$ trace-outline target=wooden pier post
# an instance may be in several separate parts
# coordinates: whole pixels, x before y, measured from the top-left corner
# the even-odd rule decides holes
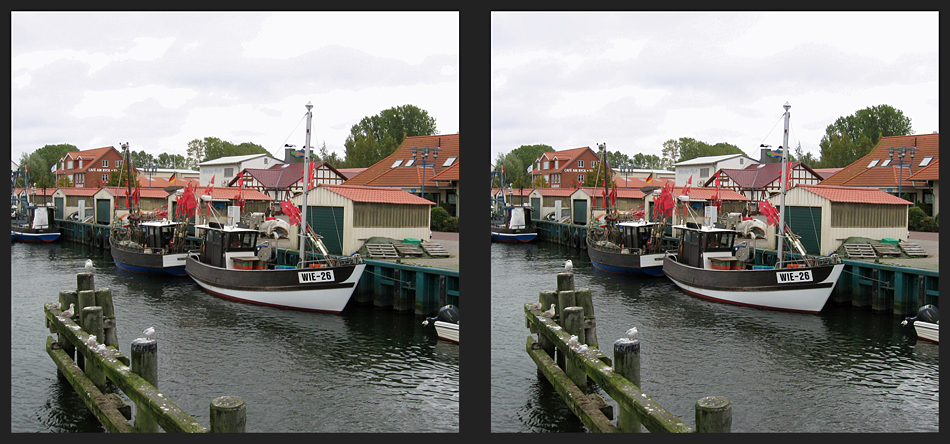
[[[94,277],[93,273],[89,272],[83,272],[77,274],[77,291],[91,290],[95,290],[94,283]]]
[[[872,310],[877,311],[885,311],[889,309],[886,303],[886,298],[881,290],[880,279],[880,270],[876,268],[872,269],[870,278],[871,282],[871,300]]]
[[[543,311],[548,310],[551,304],[557,304],[557,295],[556,291],[547,290],[539,292],[539,301],[541,304],[541,310]],[[552,341],[543,335],[538,335],[538,340],[537,342],[541,349],[553,360],[555,359],[555,347]],[[538,372],[538,376],[543,378],[544,374],[539,367]],[[529,322],[529,328],[531,327]]]
[[[157,341],[153,339],[136,338],[131,344],[131,370],[157,389],[158,376],[157,375],[158,367],[157,362]],[[156,421],[143,405],[136,404],[135,427],[139,432],[158,432],[158,425]]]
[[[577,336],[579,344],[586,344],[586,340],[584,330],[584,316],[582,307],[570,306],[563,309],[562,327],[568,334]],[[583,367],[574,362],[574,359],[565,359],[564,372],[577,387],[582,391],[586,390],[587,386],[587,377]]]
[[[60,291],[59,296],[59,302],[62,310],[64,311],[68,309],[71,304],[76,305],[78,296],[76,291]],[[62,350],[64,352],[68,355],[71,360],[76,361],[75,352],[75,346],[65,338],[63,334],[58,334],[58,343],[61,344]],[[57,373],[61,378],[65,379],[65,375],[57,368]]]
[[[575,291],[575,304],[584,308],[585,324],[585,333],[588,345],[595,348],[599,348],[599,343],[597,339],[594,311],[592,300],[591,292],[589,288],[580,288]]]
[[[695,410],[696,432],[703,433],[727,433],[731,431],[732,417],[732,410],[730,401],[726,398],[721,396],[709,396],[699,399],[695,406]]]
[[[102,326],[103,322],[102,307],[98,306],[89,306],[83,308],[81,317],[82,321],[81,326],[84,331],[91,335],[95,335],[97,339],[97,343],[102,343],[102,339],[104,335]],[[94,361],[91,360],[86,362],[84,370],[85,374],[99,390],[105,389],[106,377],[100,368],[97,367]],[[94,344],[91,346],[88,345],[85,347],[95,354],[94,348],[99,344]]]
[[[630,339],[622,338],[614,341],[614,371],[626,379],[639,388],[641,379],[640,370],[640,341],[636,339]],[[617,425],[620,430],[626,432],[641,432],[641,424],[635,413],[621,407],[618,412]]]
[[[557,304],[556,311],[558,315],[558,320],[561,325],[564,326],[565,309],[575,306],[575,298],[573,289],[558,292]],[[562,353],[558,353],[556,360],[558,367],[565,368],[565,360]],[[560,273],[559,276],[559,285],[560,283]]]
[[[242,398],[235,396],[221,396],[211,401],[210,408],[210,431],[213,433],[244,433],[246,426],[246,403]]]
[[[91,290],[82,290],[78,292],[77,302],[74,308],[74,316],[78,319],[77,324],[83,327],[84,323],[83,316],[84,312],[84,308],[88,307],[95,306],[95,291],[90,289]],[[79,353],[76,356],[76,363],[81,369],[85,370],[85,358],[83,354]],[[87,273],[82,273],[79,275],[86,274]]]
[[[574,284],[574,277],[573,272],[561,272],[557,274],[557,292],[566,291],[572,291],[575,289]]]
[[[115,330],[116,324],[112,294],[109,288],[96,290],[96,305],[102,307],[104,337],[99,341],[109,346],[113,346],[118,347],[117,335]]]

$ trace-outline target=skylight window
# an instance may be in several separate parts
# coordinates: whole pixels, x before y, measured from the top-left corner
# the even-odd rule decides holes
[[[919,165],[919,167],[924,167],[928,165],[931,161],[933,158],[933,156],[928,156],[923,158]]]
[[[392,168],[398,167],[403,161],[403,159],[397,159],[393,164],[391,167]]]
[[[875,166],[880,159],[873,159],[868,165],[866,168],[870,168]]]
[[[891,159],[884,159],[879,166],[888,166],[890,163]]]
[[[404,165],[402,166],[407,167],[412,166],[414,163],[415,159],[408,159]]]
[[[456,157],[448,157],[445,161],[442,166],[444,167],[448,167],[452,165],[456,159]]]

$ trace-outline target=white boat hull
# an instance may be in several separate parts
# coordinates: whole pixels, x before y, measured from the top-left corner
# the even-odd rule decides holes
[[[435,321],[434,324],[437,333],[440,339],[442,339],[457,343],[459,343],[459,324],[446,322],[442,321]]]
[[[934,342],[939,344],[939,324],[930,323],[921,321],[914,321],[914,327],[917,334],[918,338]]]

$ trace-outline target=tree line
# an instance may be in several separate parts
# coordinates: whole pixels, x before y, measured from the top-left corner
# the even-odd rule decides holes
[[[883,104],[860,110],[851,115],[839,117],[835,122],[826,127],[826,132],[819,143],[820,151],[817,158],[811,153],[804,153],[800,143],[787,154],[790,160],[803,162],[811,168],[835,168],[847,166],[869,153],[882,137],[908,135],[912,133],[911,119],[905,116],[901,110]],[[724,142],[712,144],[686,137],[668,140],[661,145],[661,156],[637,153],[632,156],[618,151],[607,151],[607,161],[612,168],[628,167],[638,169],[651,169],[672,170],[675,163],[702,157],[745,153],[738,146]],[[499,171],[504,168],[506,185],[511,184],[514,188],[547,187],[546,181],[539,177],[532,180],[528,170],[543,153],[555,151],[549,144],[523,145],[507,153],[500,153],[494,161],[494,170]],[[592,186],[603,182],[603,174],[586,176],[582,186]],[[500,180],[493,175],[492,186],[497,187]]]
[[[345,151],[343,159],[336,152],[330,153],[325,143],[311,157],[317,161],[325,161],[337,168],[358,168],[369,167],[393,153],[406,137],[433,135],[437,134],[436,120],[428,112],[413,105],[403,105],[384,110],[377,115],[364,117],[358,124],[353,125],[344,143]],[[223,157],[257,154],[272,154],[269,150],[253,142],[234,143],[215,137],[189,140],[186,147],[186,155],[163,153],[155,156],[142,150],[130,152],[133,164],[138,170],[147,167],[197,170],[199,163]],[[42,187],[72,186],[65,176],[59,185],[55,182],[54,167],[68,152],[80,151],[75,145],[69,144],[47,145],[32,152],[22,154],[18,163],[21,169],[28,168],[30,184]],[[17,178],[15,186],[22,186],[22,178]],[[110,176],[110,183],[121,180],[116,174],[114,180]],[[302,162],[303,158],[294,158],[298,162]],[[278,158],[284,157],[278,153]]]

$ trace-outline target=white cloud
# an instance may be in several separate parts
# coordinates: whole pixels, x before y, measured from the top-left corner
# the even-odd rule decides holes
[[[84,93],[83,98],[72,111],[72,115],[80,118],[101,116],[118,118],[124,115],[124,110],[131,104],[153,98],[159,101],[162,106],[169,108],[176,108],[180,107],[189,100],[195,97],[197,93],[189,89],[181,88],[169,88],[157,85],[147,85],[147,86],[104,91],[88,91]]]
[[[643,39],[635,40],[624,38],[617,39],[611,39],[609,42],[611,47],[603,53],[603,58],[604,57],[612,61],[625,61],[638,58],[637,57],[647,44],[647,40]]]
[[[17,84],[17,87],[21,89],[29,84],[31,80],[29,73],[25,73],[13,79],[13,83]]]

